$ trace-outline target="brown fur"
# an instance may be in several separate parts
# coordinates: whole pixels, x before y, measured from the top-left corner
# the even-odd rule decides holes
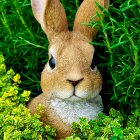
[[[72,32],[68,31],[68,26],[65,13],[63,8],[59,1],[60,0],[32,0],[32,5],[33,13],[47,35],[50,42],[49,49],[54,49],[55,53],[57,68],[53,71],[48,71],[48,62],[46,65],[41,75],[41,86],[43,93],[37,97],[32,100],[28,105],[28,107],[31,111],[32,115],[37,112],[36,107],[40,104],[45,105],[45,112],[41,115],[41,119],[45,124],[49,124],[53,127],[57,128],[57,135],[56,139],[60,139],[70,135],[72,130],[71,129],[70,124],[64,122],[56,113],[53,109],[50,103],[51,99],[58,97],[58,96],[63,98],[63,94],[67,97],[73,87],[71,85],[67,80],[71,80],[75,81],[82,78],[84,79],[77,87],[79,91],[83,91],[87,90],[89,94],[85,95],[81,93],[81,97],[87,100],[91,99],[97,96],[100,91],[102,87],[102,78],[100,73],[98,70],[92,71],[90,68],[91,63],[93,58],[94,50],[93,46],[88,43],[96,34],[98,30],[85,26],[81,26],[81,22],[89,22],[91,16],[95,14],[99,10],[94,3],[93,0],[84,0],[79,9],[76,15],[76,18],[74,24],[74,28]],[[100,5],[104,6],[105,3],[101,0],[96,0]],[[100,20],[97,17],[96,20]],[[49,58],[50,57],[50,51],[49,53]]]
[[[94,16],[93,12],[99,11],[97,12],[101,13],[101,12],[93,1],[94,0],[84,0],[77,12],[74,24],[74,30],[79,30],[86,36],[90,39],[90,42],[97,33],[97,30],[90,27],[89,26],[81,25],[81,23],[85,23],[83,22],[87,23],[89,22],[92,16]],[[103,6],[104,5],[104,1],[102,0],[98,0],[97,2],[101,5]],[[98,17],[95,17],[94,20],[98,20]]]
[[[50,104],[49,100],[46,98],[44,97],[47,97],[43,94],[40,95],[36,98],[33,99],[32,102],[31,101],[28,105],[28,108],[30,108],[32,116],[35,112],[37,112],[35,107],[36,107],[40,104],[42,104],[46,106],[45,110],[43,114],[41,114],[41,121],[42,121],[46,124],[50,125],[55,128],[57,129],[57,135],[56,140],[59,140],[66,137],[66,136],[70,136],[72,131],[71,127],[69,127],[71,126],[62,122],[62,121],[56,114],[51,107]]]

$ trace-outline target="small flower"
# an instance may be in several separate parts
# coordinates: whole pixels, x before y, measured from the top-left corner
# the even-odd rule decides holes
[[[45,106],[43,104],[39,104],[36,108],[36,109],[38,113],[39,114],[43,114],[45,111]]]
[[[8,76],[9,75],[13,75],[11,76],[15,75],[15,71],[14,73],[13,69],[11,69],[7,71]]]
[[[21,96],[24,97],[25,102],[26,101],[28,101],[30,97],[29,97],[31,93],[31,91],[24,90]]]
[[[20,78],[22,77],[18,74],[17,74],[13,77],[13,81],[16,83],[19,83],[20,85],[21,81]]]
[[[0,64],[4,62],[5,60],[2,54],[0,54]]]
[[[6,72],[6,65],[4,64],[0,64],[0,74],[4,74],[2,73]]]
[[[0,81],[0,87],[3,87],[7,84],[1,80]]]

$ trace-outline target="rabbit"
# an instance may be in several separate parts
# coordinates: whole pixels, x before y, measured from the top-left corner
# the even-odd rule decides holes
[[[41,74],[41,83],[42,93],[38,96],[32,99],[27,106],[29,108],[32,115],[37,113],[37,107],[40,103],[45,107],[45,111],[41,115],[41,121],[57,129],[56,139],[59,140],[71,135],[72,131],[71,126],[72,122],[79,121],[79,117],[86,117],[88,120],[97,118],[98,113],[103,111],[103,105],[101,97],[99,94],[102,88],[102,77],[97,67],[94,63],[94,54],[95,50],[93,46],[89,44],[96,35],[98,31],[95,29],[88,26],[82,25],[82,23],[90,21],[91,16],[95,16],[96,12],[101,13],[100,9],[98,7],[95,3],[95,0],[84,0],[81,4],[76,14],[74,24],[73,30],[71,31],[68,30],[68,25],[65,12],[63,7],[59,0],[31,0],[31,4],[33,13],[37,21],[40,23],[43,30],[46,34],[48,38],[49,42],[49,60]],[[108,0],[96,0],[101,6],[106,8],[108,5]],[[96,16],[95,20],[100,20]]]

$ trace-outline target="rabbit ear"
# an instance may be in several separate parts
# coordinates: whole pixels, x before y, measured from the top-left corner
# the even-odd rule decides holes
[[[107,8],[108,6],[108,0],[84,0],[80,6],[76,14],[76,17],[75,18],[73,30],[78,30],[84,35],[87,37],[88,37],[88,38],[91,42],[93,38],[97,33],[97,29],[95,29],[85,25],[81,25],[82,23],[89,22],[91,18],[91,16],[97,15],[96,14],[96,12],[102,13],[101,12],[99,8],[96,4],[96,2],[103,7]],[[100,19],[97,17],[96,17],[93,19],[97,21]]]
[[[56,35],[64,31],[68,30],[68,26],[66,18],[66,15],[64,9],[59,0],[31,0],[31,4],[33,12],[34,15],[37,20],[41,25],[42,28],[47,35],[49,40],[53,39]]]

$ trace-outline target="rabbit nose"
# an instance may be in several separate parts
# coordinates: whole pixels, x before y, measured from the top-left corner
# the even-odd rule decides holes
[[[84,79],[82,78],[80,79],[75,81],[67,79],[69,80],[66,81],[69,81],[74,87]]]

